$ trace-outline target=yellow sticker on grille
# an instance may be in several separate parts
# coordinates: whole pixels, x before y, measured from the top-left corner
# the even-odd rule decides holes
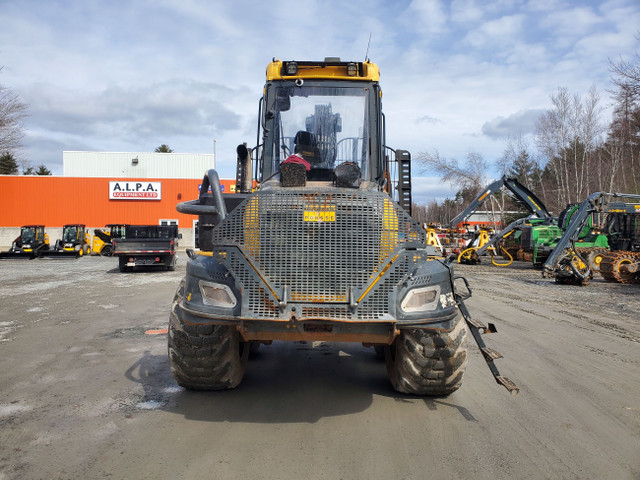
[[[335,222],[335,211],[304,211],[304,222]]]

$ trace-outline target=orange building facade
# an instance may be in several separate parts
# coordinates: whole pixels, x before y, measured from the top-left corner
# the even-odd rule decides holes
[[[176,203],[197,199],[202,179],[102,178],[39,176],[0,176],[0,245],[10,245],[21,225],[45,225],[45,231],[61,228],[64,224],[83,224],[92,229],[111,224],[159,224],[165,222],[176,223],[186,239],[192,239],[195,216],[181,214],[176,211]],[[235,180],[222,180],[223,190],[227,192],[235,191]],[[191,241],[182,243],[187,247]]]

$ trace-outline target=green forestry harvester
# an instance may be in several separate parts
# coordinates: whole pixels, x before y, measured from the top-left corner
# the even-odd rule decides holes
[[[586,285],[592,276],[593,264],[598,265],[601,274],[605,280],[624,283],[640,283],[640,202],[640,195],[599,192],[591,195],[580,205],[563,235],[543,266],[543,276],[554,277],[557,283]],[[594,215],[604,216],[603,224],[597,235],[605,237],[608,245],[608,250],[601,249],[594,254],[593,250],[583,251],[580,247],[580,238]]]
[[[199,215],[200,252],[188,251],[187,272],[176,293],[170,315],[168,349],[172,373],[179,384],[190,389],[212,390],[232,388],[241,382],[250,350],[273,341],[338,341],[361,342],[385,356],[391,385],[400,392],[423,395],[448,395],[460,387],[467,360],[467,327],[478,343],[497,382],[516,394],[517,386],[498,372],[492,360],[501,356],[485,346],[480,335],[488,328],[471,318],[462,300],[471,294],[463,277],[455,284],[452,263],[441,258],[437,249],[427,245],[425,231],[410,217],[411,199],[410,153],[386,147],[378,66],[369,62],[343,62],[336,58],[318,62],[274,61],[268,65],[266,83],[259,107],[257,148],[238,147],[236,194],[223,194],[216,170],[206,172],[198,199],[177,205],[178,212]]]

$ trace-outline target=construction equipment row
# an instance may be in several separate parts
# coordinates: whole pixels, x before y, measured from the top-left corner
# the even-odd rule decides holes
[[[136,266],[159,265],[173,271],[176,260],[175,254],[180,236],[177,226],[139,225],[109,224],[102,229],[94,229],[93,242],[84,224],[68,224],[62,228],[62,237],[51,247],[49,237],[42,225],[29,225],[21,227],[20,234],[12,243],[11,249],[0,253],[1,259],[33,259],[37,258],[56,259],[76,259],[88,254],[118,257],[120,271],[131,271]]]

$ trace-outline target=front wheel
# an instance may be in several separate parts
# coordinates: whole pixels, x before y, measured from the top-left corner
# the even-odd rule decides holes
[[[402,330],[391,346],[385,347],[385,358],[390,382],[397,392],[418,395],[446,396],[460,388],[466,367],[467,357],[467,330],[462,317],[458,317],[452,329],[439,331],[419,328]]]
[[[184,388],[194,390],[220,390],[234,388],[240,383],[244,375],[251,344],[242,341],[238,332],[234,326],[224,325],[191,325],[184,322],[183,313],[181,306],[185,284],[184,279],[178,288],[171,307],[168,336],[168,352],[171,371],[177,383]]]

